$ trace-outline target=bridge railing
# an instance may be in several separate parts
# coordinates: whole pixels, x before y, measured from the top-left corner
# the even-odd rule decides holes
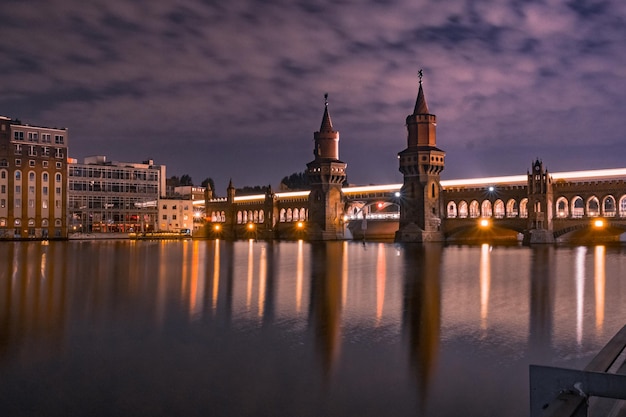
[[[624,401],[607,402],[596,401],[592,403],[589,399],[600,400],[594,397],[609,398],[619,400],[626,400],[626,363],[625,359],[626,337],[626,326],[624,326],[603,348],[582,371],[562,368],[530,365],[530,405],[531,417],[572,417],[617,415],[626,409]]]

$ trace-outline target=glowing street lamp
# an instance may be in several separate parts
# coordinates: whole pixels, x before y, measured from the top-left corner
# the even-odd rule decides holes
[[[488,219],[481,219],[479,222],[480,227],[485,228],[489,227],[490,223]]]
[[[296,223],[296,225],[299,230],[302,230],[304,227],[304,223],[300,221]]]
[[[593,221],[593,225],[597,228],[603,228],[604,226],[604,220],[600,219],[597,219]]]

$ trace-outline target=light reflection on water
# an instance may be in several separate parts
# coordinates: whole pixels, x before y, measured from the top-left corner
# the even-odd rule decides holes
[[[626,321],[626,286],[620,277],[626,254],[621,247],[518,247],[411,245],[340,242],[317,244],[301,242],[213,241],[122,241],[2,243],[0,266],[0,415],[272,415],[421,415],[428,416],[528,415],[528,363],[582,367]]]

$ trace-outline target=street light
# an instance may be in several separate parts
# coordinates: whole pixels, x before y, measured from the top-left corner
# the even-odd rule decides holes
[[[489,227],[490,223],[488,219],[482,218],[479,222],[480,227],[485,228]]]

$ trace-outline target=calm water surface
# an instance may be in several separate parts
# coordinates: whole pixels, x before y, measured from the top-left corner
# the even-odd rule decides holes
[[[528,367],[529,363],[582,368],[626,321],[626,285],[622,271],[626,271],[626,249],[619,247],[561,247],[419,246],[378,243],[229,242],[219,241],[74,241],[41,243],[0,243],[0,416],[10,416],[528,416]]]

